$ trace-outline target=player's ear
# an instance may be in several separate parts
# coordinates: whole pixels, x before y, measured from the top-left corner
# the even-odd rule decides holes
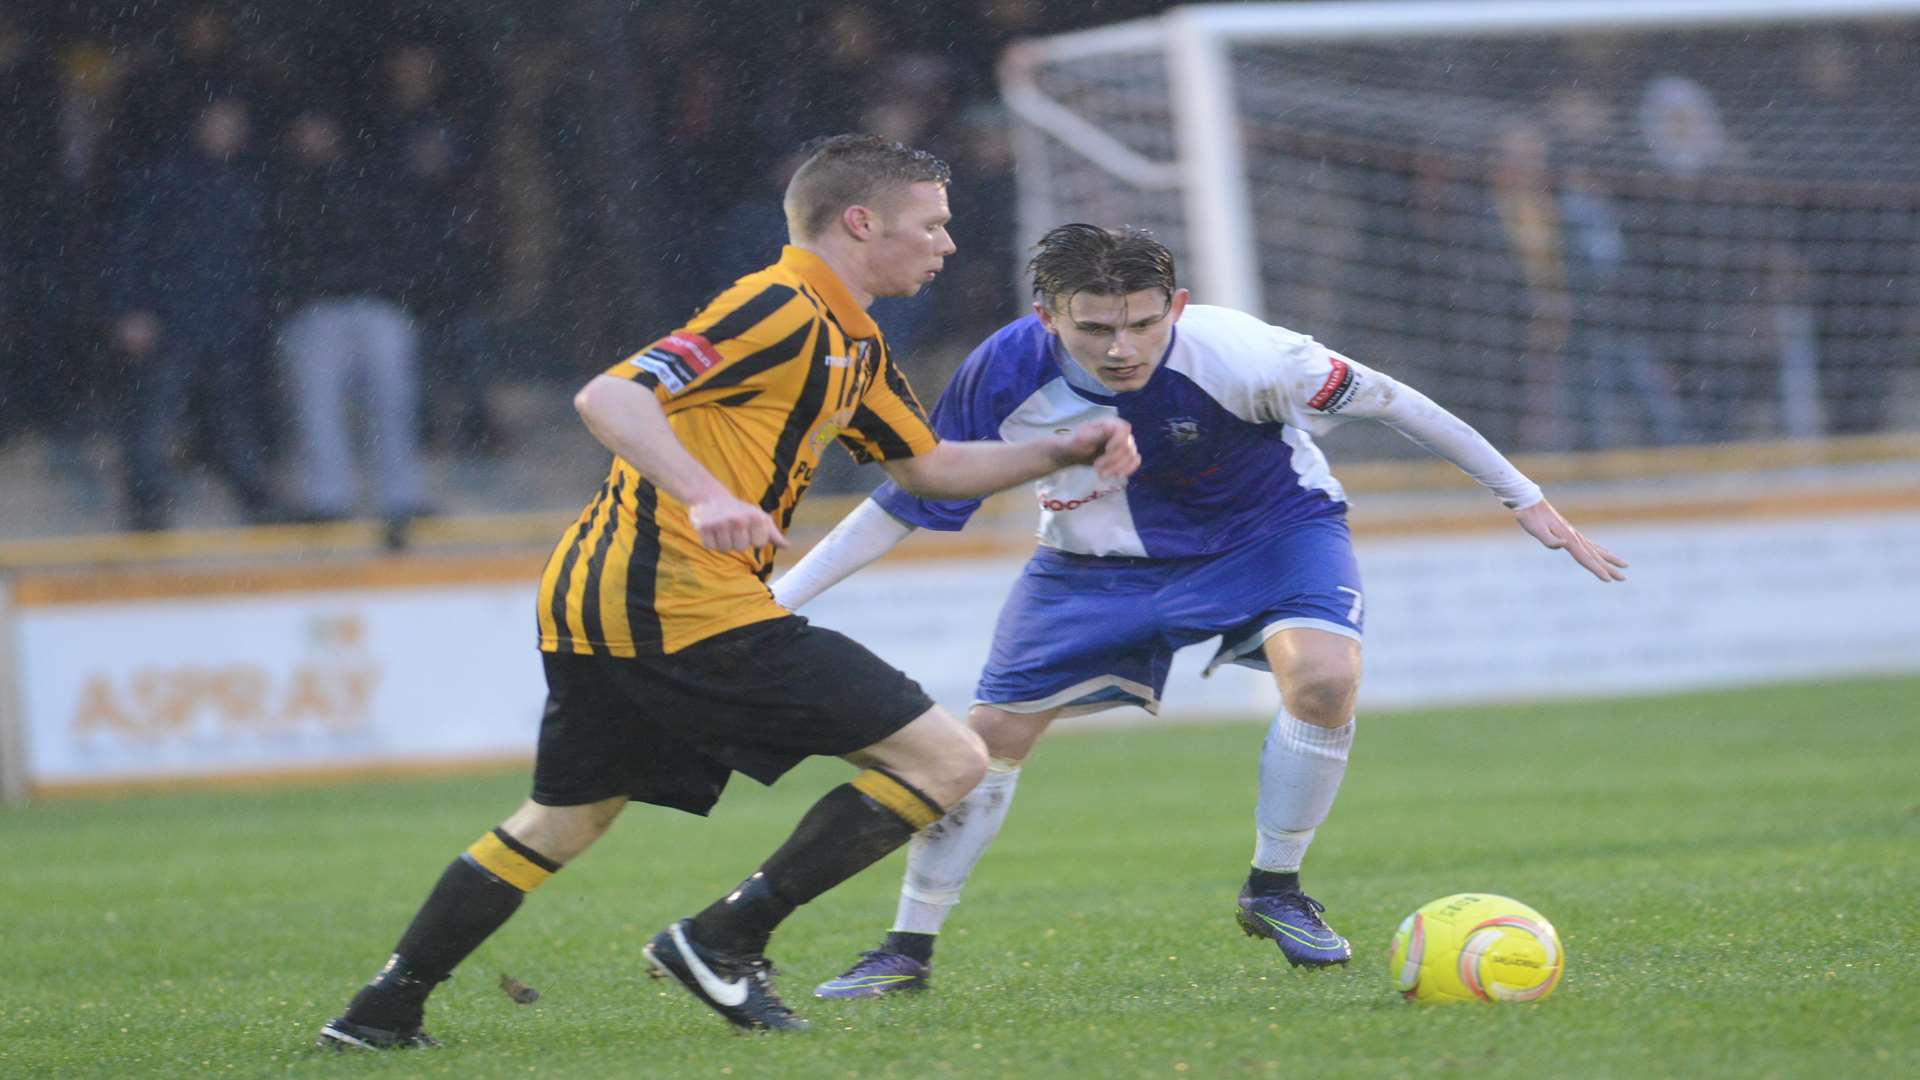
[[[1033,309],[1045,329],[1050,333],[1057,333],[1052,314],[1042,301],[1036,300],[1033,304]]]
[[[1190,290],[1183,288],[1175,290],[1170,300],[1168,321],[1172,322],[1178,320],[1190,298]]]
[[[877,214],[866,206],[855,204],[847,207],[843,210],[840,219],[843,226],[854,239],[863,241],[871,239],[878,226]]]

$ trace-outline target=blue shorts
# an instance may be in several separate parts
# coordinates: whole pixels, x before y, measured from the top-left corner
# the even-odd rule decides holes
[[[1041,547],[1026,566],[1000,612],[990,655],[976,690],[975,702],[1023,713],[1060,709],[1063,716],[1131,704],[1157,713],[1174,651],[1218,635],[1224,640],[1207,673],[1228,662],[1269,671],[1261,645],[1280,630],[1307,626],[1359,640],[1364,622],[1361,584],[1344,515],[1298,522],[1282,534],[1253,541],[1221,555],[1180,559],[1082,556]]]

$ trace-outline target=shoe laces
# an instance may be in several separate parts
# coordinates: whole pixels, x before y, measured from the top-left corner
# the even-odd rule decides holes
[[[1326,910],[1323,904],[1298,889],[1283,892],[1268,894],[1264,898],[1292,907],[1301,908],[1316,918]]]
[[[764,985],[779,973],[773,962],[763,954],[731,953],[707,948],[703,952],[703,958],[709,967],[717,973],[727,977],[747,976]]]
[[[779,969],[764,955],[754,957],[750,960],[747,973],[760,987],[764,994],[768,1011],[777,1013],[786,1017],[793,1017],[797,1015],[783,1002],[773,984],[773,980],[779,975]]]
[[[773,962],[764,955],[757,954],[749,956],[739,956],[727,958],[727,969],[724,974],[745,976],[751,979],[768,993],[773,994],[773,981],[779,974],[779,970]]]

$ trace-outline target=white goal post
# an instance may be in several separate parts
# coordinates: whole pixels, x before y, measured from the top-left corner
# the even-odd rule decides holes
[[[1002,94],[1015,120],[1021,243],[1068,219],[1146,226],[1173,246],[1198,300],[1249,310],[1354,351],[1379,343],[1437,370],[1440,390],[1522,449],[1552,450],[1920,428],[1910,368],[1920,335],[1920,111],[1911,73],[1920,69],[1920,0],[1386,0],[1382,2],[1206,4],[1173,8],[1162,15],[1015,45],[1001,63]],[[1462,303],[1437,300],[1449,282],[1475,291]],[[1671,410],[1655,391],[1671,384]]]

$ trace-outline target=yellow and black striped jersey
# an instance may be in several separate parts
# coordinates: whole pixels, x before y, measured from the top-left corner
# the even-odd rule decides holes
[[[910,386],[892,362],[878,328],[823,259],[790,245],[776,264],[738,280],[682,327],[606,372],[653,388],[680,443],[738,498],[759,505],[785,529],[827,446],[838,440],[861,462],[910,457],[931,449],[937,441]],[[540,645],[544,651],[633,656],[643,652],[673,652],[720,632],[786,614],[765,586],[774,549],[717,553],[702,546],[685,507],[617,457],[596,496],[563,535],[543,570],[538,606]]]

